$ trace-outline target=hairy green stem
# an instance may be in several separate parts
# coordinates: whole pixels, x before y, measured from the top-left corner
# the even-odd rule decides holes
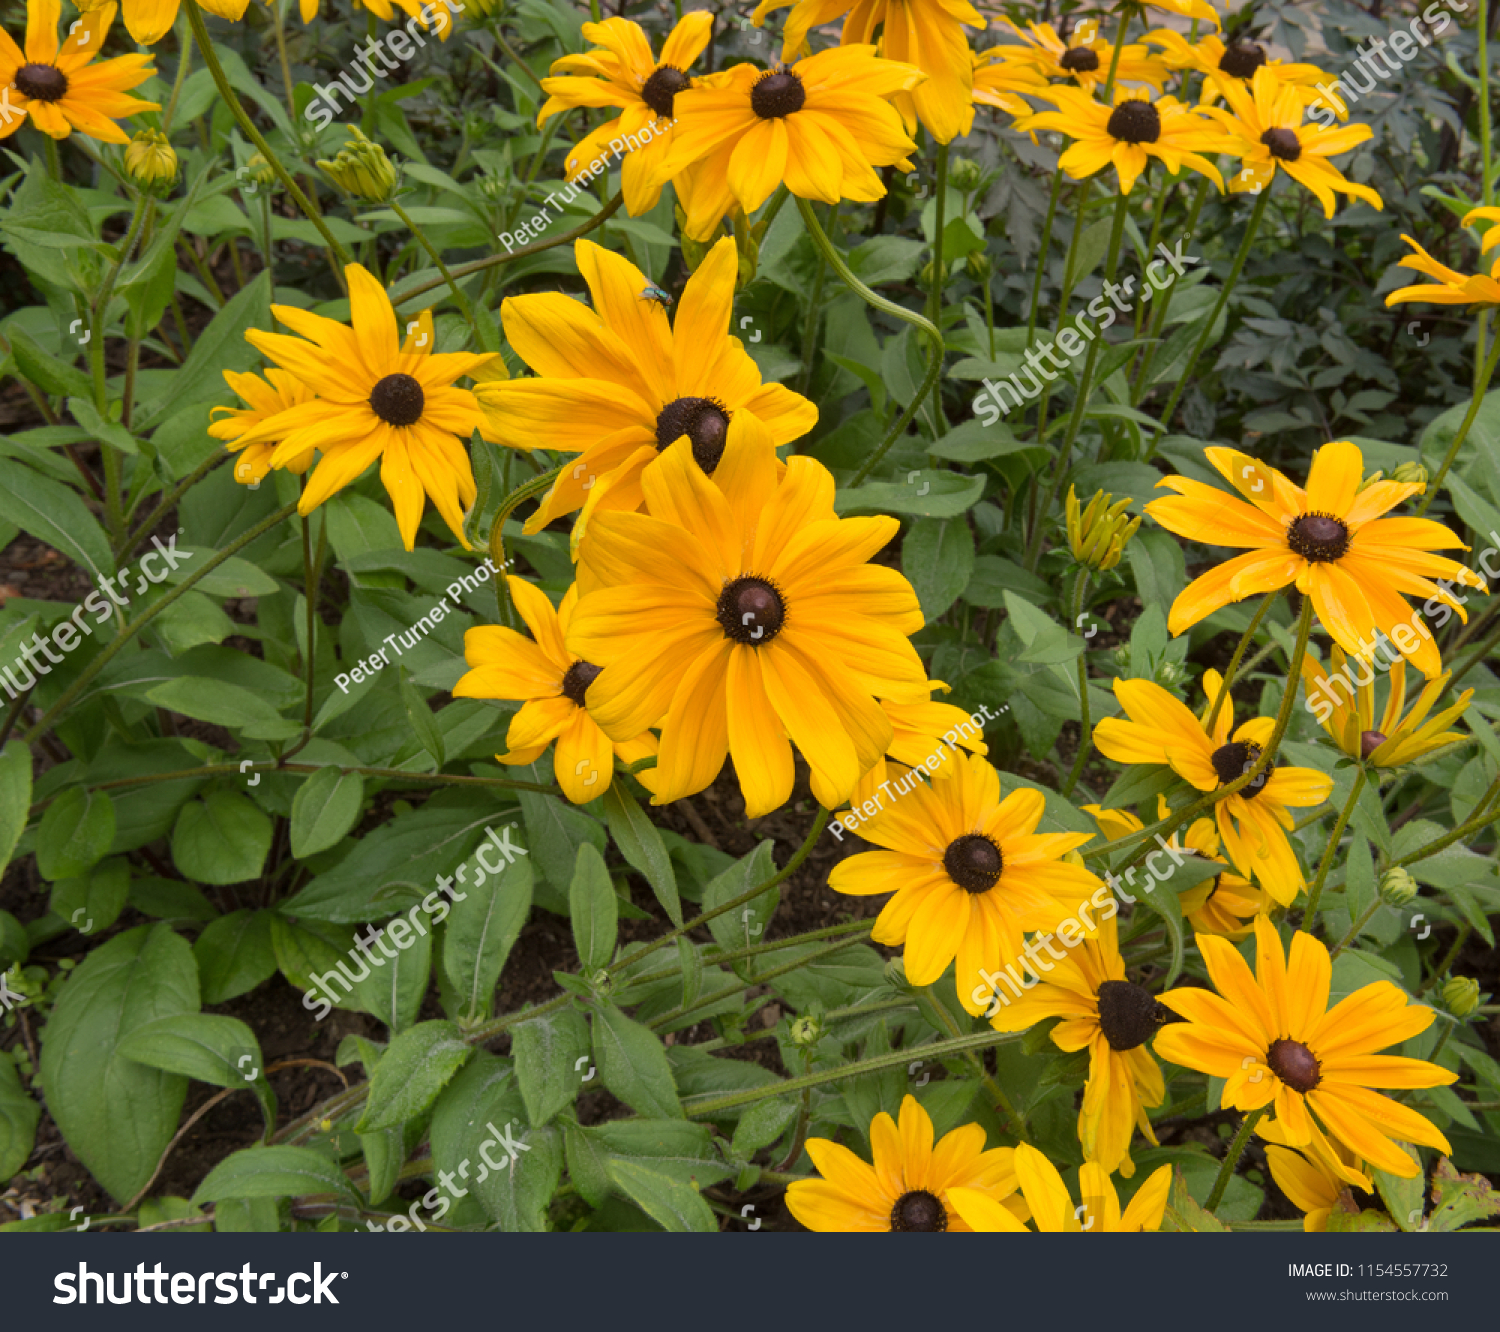
[[[1325,881],[1344,830],[1350,818],[1367,779],[1366,769],[1361,765],[1344,807],[1339,815],[1321,859],[1314,880],[1308,889],[1308,898],[1301,926],[1302,931],[1312,932]]]
[[[1205,1205],[1205,1209],[1212,1214],[1219,1206],[1229,1182],[1257,1124],[1270,1108],[1263,1106],[1247,1114],[1239,1130],[1230,1145]]]

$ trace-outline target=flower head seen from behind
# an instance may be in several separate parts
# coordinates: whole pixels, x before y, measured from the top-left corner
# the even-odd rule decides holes
[[[621,114],[598,126],[568,152],[565,161],[569,181],[609,156],[609,142],[635,139],[650,126],[650,136],[621,157],[621,182],[627,211],[635,217],[656,206],[663,182],[653,176],[653,168],[672,142],[676,95],[696,85],[689,71],[709,42],[713,20],[712,11],[696,10],[685,13],[663,42],[659,59],[653,56],[647,34],[634,22],[618,16],[582,26],[583,39],[594,44],[594,50],[554,60],[551,74],[541,85],[548,98],[537,116],[539,125],[555,114],[574,107],[617,108]]]
[[[612,782],[616,754],[626,765],[656,754],[656,739],[648,732],[627,743],[614,744],[587,712],[588,690],[601,669],[567,652],[565,638],[577,600],[577,586],[571,587],[556,610],[543,592],[522,578],[510,576],[506,581],[518,611],[533,635],[529,639],[507,627],[483,625],[466,630],[464,655],[471,668],[452,688],[453,697],[522,700],[524,705],[509,721],[508,752],[496,757],[507,765],[532,764],[553,740],[557,741],[554,763],[555,778],[571,802],[583,805],[606,793]],[[649,790],[654,775],[650,770],[639,775]]]
[[[1136,1173],[1128,1145],[1137,1126],[1151,1143],[1157,1144],[1145,1108],[1160,1106],[1165,1091],[1161,1073],[1147,1045],[1167,1015],[1145,987],[1129,981],[1119,952],[1116,920],[1112,914],[1099,922],[1097,937],[1068,948],[1062,961],[1048,965],[1041,982],[1015,998],[1000,992],[1001,1006],[990,1022],[997,1031],[1021,1032],[1048,1018],[1061,1018],[1049,1035],[1054,1045],[1065,1052],[1088,1051],[1089,1068],[1078,1119],[1078,1133],[1085,1157],[1109,1173],[1119,1171],[1128,1177]]]
[[[662,731],[655,804],[676,800],[709,786],[731,754],[749,817],[760,817],[787,801],[794,781],[793,743],[810,765],[813,796],[828,809],[839,806],[891,743],[893,727],[878,698],[917,704],[929,699],[927,679],[908,636],[922,628],[923,617],[911,584],[893,569],[868,562],[899,530],[893,517],[837,519],[832,512],[834,479],[821,464],[804,456],[793,457],[779,481],[765,426],[747,416],[744,431],[732,437],[712,480],[695,460],[691,438],[681,436],[641,478],[648,513],[610,512],[597,516],[581,554],[580,582],[593,589],[580,598],[567,639],[568,651],[605,669],[590,687],[590,711],[611,738],[628,741],[652,726]]]
[[[965,26],[983,28],[986,18],[965,0],[761,0],[752,18],[758,27],[768,14],[791,4],[783,32],[783,62],[808,51],[808,30],[847,15],[840,37],[843,46],[879,43],[882,56],[920,69],[928,77],[912,90],[900,92],[893,99],[911,131],[919,120],[936,141],[944,144],[971,131],[973,64]]]
[[[1304,658],[1302,673],[1309,705],[1339,749],[1353,759],[1381,768],[1392,768],[1415,761],[1443,746],[1470,738],[1463,733],[1446,729],[1465,712],[1475,690],[1465,690],[1453,704],[1429,719],[1431,709],[1447,687],[1451,671],[1428,680],[1409,712],[1403,717],[1406,699],[1405,658],[1397,658],[1390,667],[1387,703],[1378,718],[1376,714],[1374,682],[1377,674],[1372,663],[1353,661],[1335,644],[1331,656],[1331,673],[1309,655]]]
[[[478,494],[465,444],[482,419],[473,393],[454,382],[493,361],[493,354],[435,353],[431,311],[424,311],[402,345],[399,322],[382,284],[360,264],[345,267],[351,306],[350,325],[290,306],[274,305],[271,313],[298,336],[249,329],[245,338],[261,353],[301,381],[317,399],[266,419],[239,439],[242,446],[278,440],[271,464],[278,467],[316,447],[322,455],[302,494],[298,510],[305,515],[353,481],[378,460],[406,550],[412,550],[429,496],[458,541],[467,548],[463,532],[464,510]]]
[[[672,179],[687,217],[686,233],[696,242],[712,239],[722,220],[738,205],[747,215],[759,208],[782,182],[793,195],[832,204],[842,199],[872,203],[886,193],[876,168],[900,163],[916,148],[890,98],[914,88],[925,77],[915,66],[878,58],[872,45],[850,45],[823,51],[792,64],[763,71],[742,63],[726,71],[717,86],[692,88],[677,96],[674,141],[655,169],[660,180]]]
[[[1079,1169],[1080,1203],[1075,1205],[1058,1169],[1038,1150],[1023,1142],[1014,1149],[1014,1172],[1027,1208],[1039,1233],[1130,1233],[1159,1230],[1165,1212],[1171,1181],[1171,1166],[1163,1165],[1146,1178],[1123,1213],[1109,1172],[1096,1162],[1087,1162]],[[978,1190],[961,1186],[950,1190],[950,1198],[969,1228],[978,1232],[1029,1232],[1016,1216],[1016,1209],[995,1201]]]
[[[792,442],[814,427],[818,412],[810,401],[780,384],[762,384],[760,370],[731,330],[738,259],[732,238],[720,240],[687,282],[673,316],[644,293],[654,284],[629,260],[583,239],[573,252],[592,299],[592,309],[561,293],[535,293],[506,298],[500,313],[508,342],[538,376],[481,384],[476,392],[491,438],[525,451],[540,447],[581,455],[561,475],[525,527],[530,533],[571,512],[638,508],[642,502],[641,477],[667,447],[687,435],[699,466],[711,476],[722,458],[730,433],[753,417],[767,427],[772,448]]]
[[[1311,599],[1321,625],[1347,653],[1368,660],[1378,644],[1377,631],[1389,636],[1398,651],[1428,678],[1441,672],[1441,656],[1429,628],[1403,598],[1410,594],[1447,605],[1466,622],[1464,605],[1434,579],[1485,590],[1484,579],[1457,561],[1432,552],[1466,545],[1446,527],[1430,519],[1383,516],[1425,486],[1384,479],[1362,489],[1363,457],[1356,443],[1340,441],[1324,445],[1314,455],[1305,490],[1271,467],[1231,448],[1206,447],[1205,458],[1244,498],[1180,476],[1167,477],[1158,484],[1178,493],[1149,502],[1145,511],[1173,534],[1209,545],[1250,548],[1194,580],[1172,603],[1168,630],[1178,635],[1220,608],[1248,596],[1292,585]]]
[[[980,984],[991,970],[1025,958],[1024,932],[1055,929],[1103,884],[1096,876],[1062,857],[1091,838],[1088,834],[1036,832],[1046,811],[1042,792],[1021,787],[1002,798],[998,772],[981,756],[955,754],[927,783],[910,774],[906,788],[893,782],[891,798],[858,826],[860,835],[880,849],[852,856],[835,865],[828,882],[833,890],[853,895],[894,894],[879,915],[871,937],[888,946],[904,944],[906,976],[914,986],[932,985],[956,959],[958,996],[967,1013],[982,1014],[990,1000]]]
[[[60,44],[57,33],[60,17],[60,0],[28,0],[24,50],[0,27],[0,88],[6,88],[8,115],[0,118],[0,139],[6,138],[27,123],[54,139],[64,139],[76,131],[100,141],[125,145],[130,138],[115,121],[157,109],[159,104],[128,96],[128,92],[154,75],[148,54],[132,54],[96,61],[117,11],[113,3],[81,17]]]
[[[234,464],[233,475],[238,483],[252,485],[259,483],[271,470],[273,453],[282,436],[292,430],[297,409],[315,400],[315,395],[301,380],[286,370],[274,367],[267,370],[264,377],[248,372],[223,371],[227,384],[248,406],[243,409],[218,406],[212,409],[208,433],[213,437],[224,441],[228,450],[239,455]],[[273,416],[283,422],[283,434],[246,445],[244,441],[251,432]],[[314,461],[317,446],[309,445],[302,454],[284,461],[279,465],[299,476],[304,474]]]
[[[1121,191],[1127,195],[1153,157],[1174,173],[1187,166],[1209,178],[1222,190],[1223,180],[1217,168],[1202,154],[1226,150],[1230,140],[1212,121],[1169,96],[1152,101],[1147,90],[1115,89],[1113,108],[1076,88],[1059,84],[1040,94],[1056,106],[1054,111],[1040,112],[1017,121],[1017,130],[1056,130],[1075,140],[1061,156],[1059,166],[1071,179],[1083,179],[1113,165],[1118,173]]]
[[[1232,944],[1209,935],[1197,942],[1216,992],[1188,987],[1163,993],[1160,1001],[1188,1021],[1165,1027],[1155,1041],[1158,1056],[1226,1081],[1221,1103],[1244,1112],[1270,1106],[1287,1146],[1300,1149],[1310,1143],[1316,1124],[1355,1155],[1382,1170],[1409,1179],[1418,1173],[1417,1163],[1396,1144],[1401,1140],[1452,1152],[1447,1140],[1428,1119],[1373,1089],[1424,1089],[1452,1084],[1457,1075],[1426,1061],[1376,1053],[1425,1031],[1436,1015],[1387,980],[1365,985],[1329,1009],[1332,969],[1327,946],[1302,930],[1293,936],[1289,962],[1276,929],[1264,916],[1256,920],[1256,969],[1254,973]]]
[[[905,1095],[896,1121],[883,1111],[875,1116],[868,1130],[874,1164],[865,1161],[848,1148],[827,1139],[810,1138],[805,1147],[820,1177],[792,1182],[785,1199],[793,1216],[808,1230],[832,1232],[967,1231],[971,1228],[955,1209],[948,1191],[961,1188],[1006,1210],[1000,1200],[1016,1193],[1013,1148],[985,1149],[985,1130],[973,1122],[952,1131],[936,1142],[932,1119],[911,1094]]]
[[[1274,718],[1259,716],[1234,728],[1232,699],[1226,699],[1209,731],[1206,723],[1223,681],[1215,670],[1204,675],[1206,702],[1201,718],[1168,691],[1148,679],[1115,680],[1113,688],[1127,718],[1105,718],[1095,727],[1094,742],[1103,755],[1118,762],[1166,764],[1199,791],[1213,791],[1244,776],[1258,762],[1274,728]],[[1332,778],[1312,769],[1273,765],[1244,787],[1215,803],[1218,832],[1236,869],[1260,882],[1277,902],[1289,906],[1304,886],[1301,868],[1287,834],[1294,824],[1289,808],[1321,805],[1332,789]]]
[[[1261,66],[1247,86],[1230,79],[1218,82],[1229,109],[1210,105],[1205,111],[1218,119],[1239,144],[1231,150],[1242,158],[1241,166],[1231,178],[1230,191],[1257,193],[1269,187],[1278,170],[1284,171],[1316,196],[1331,220],[1336,208],[1335,191],[1382,209],[1384,205],[1376,191],[1348,179],[1327,159],[1349,151],[1371,137],[1374,131],[1364,123],[1329,131],[1320,125],[1303,125],[1308,100],[1299,87],[1282,81],[1270,67]]]

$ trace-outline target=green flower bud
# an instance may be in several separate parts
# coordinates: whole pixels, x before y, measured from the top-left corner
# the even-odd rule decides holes
[[[1128,498],[1112,504],[1112,496],[1102,491],[1096,492],[1086,508],[1081,508],[1074,489],[1071,485],[1065,507],[1067,531],[1071,552],[1078,563],[1101,572],[1111,569],[1118,564],[1125,546],[1139,528],[1142,518],[1127,519],[1125,512],[1132,500]]]
[[[1386,872],[1381,878],[1379,886],[1379,894],[1383,902],[1394,907],[1402,907],[1408,904],[1418,895],[1419,885],[1409,872],[1403,867],[1397,866]]]
[[[371,141],[355,126],[348,126],[356,137],[346,142],[343,150],[332,161],[319,160],[316,165],[327,174],[344,193],[370,203],[387,203],[397,191],[399,184],[399,173],[380,145]]]
[[[695,272],[706,257],[711,247],[711,243],[693,241],[687,233],[687,215],[679,203],[675,209],[682,257],[690,272]]]
[[[929,260],[922,267],[919,274],[919,284],[925,290],[930,289],[933,281],[935,271],[933,263]]]
[[[898,989],[907,989],[909,986],[902,957],[898,956],[887,961],[884,970],[884,979],[890,985]]]
[[[1392,480],[1406,484],[1416,483],[1425,486],[1430,478],[1427,468],[1420,462],[1408,461],[1398,465],[1392,472]]]
[[[137,132],[126,146],[124,155],[126,171],[135,183],[148,193],[167,194],[176,179],[178,171],[178,159],[167,138],[160,130],[144,129]]]
[[[980,250],[970,251],[965,260],[965,267],[969,277],[976,282],[985,282],[991,274],[993,266],[987,252]]]
[[[1461,976],[1453,976],[1443,985],[1442,992],[1443,1001],[1449,1012],[1460,1018],[1468,1017],[1479,1006],[1480,986],[1476,978]]]
[[[966,193],[971,192],[979,186],[983,175],[980,165],[972,159],[962,158],[955,158],[950,161],[948,176],[948,182],[954,188]]]
[[[790,1038],[793,1044],[802,1048],[809,1047],[817,1042],[823,1034],[823,1026],[816,1016],[800,1016],[792,1022],[790,1028]]]

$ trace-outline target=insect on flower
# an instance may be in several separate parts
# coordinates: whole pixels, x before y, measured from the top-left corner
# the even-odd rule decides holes
[[[665,290],[654,284],[649,283],[641,290],[640,299],[648,300],[658,304],[664,309],[670,309],[674,303],[674,298]]]

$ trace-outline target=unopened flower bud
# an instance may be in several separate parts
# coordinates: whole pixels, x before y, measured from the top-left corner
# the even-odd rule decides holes
[[[1399,464],[1391,473],[1392,480],[1406,484],[1419,484],[1425,487],[1429,478],[1428,470],[1422,463],[1414,461],[1407,461]]]
[[[821,1037],[824,1031],[821,1022],[814,1016],[800,1016],[792,1022],[790,1028],[790,1039],[794,1045],[805,1048],[815,1044]]]
[[[1132,501],[1129,497],[1113,504],[1111,494],[1100,491],[1095,494],[1086,508],[1081,509],[1074,487],[1070,486],[1066,507],[1067,532],[1071,551],[1078,563],[1101,572],[1111,569],[1118,564],[1125,546],[1139,528],[1142,518],[1127,519],[1125,512]]]
[[[972,159],[964,158],[955,158],[950,161],[948,176],[948,182],[954,188],[965,193],[972,191],[978,187],[983,175],[980,165]]]
[[[899,989],[906,989],[909,985],[902,957],[898,956],[887,961],[884,970],[884,979],[890,985]]]
[[[982,250],[975,250],[966,255],[965,266],[968,276],[976,282],[984,282],[989,278],[993,267],[988,254]]]
[[[1450,1013],[1459,1018],[1469,1017],[1479,1005],[1480,989],[1478,981],[1474,977],[1453,976],[1443,985],[1442,996],[1444,1004]]]
[[[919,284],[924,289],[930,289],[932,284],[935,272],[933,263],[929,260],[922,267],[919,274]]]
[[[687,232],[687,216],[679,202],[675,209],[682,257],[690,273],[696,271],[711,248],[710,243],[693,241]]]
[[[344,193],[370,203],[387,203],[395,193],[399,184],[399,175],[395,166],[388,158],[382,146],[370,140],[356,127],[350,126],[355,138],[346,142],[343,150],[332,160],[319,160],[316,165],[327,174]]]
[[[1395,907],[1403,907],[1414,899],[1419,891],[1419,886],[1411,874],[1403,867],[1397,866],[1387,871],[1381,878],[1379,886],[1379,894],[1383,902]]]
[[[158,130],[144,129],[137,132],[126,146],[124,156],[126,171],[135,183],[148,193],[164,194],[168,192],[178,173],[178,159],[165,134]]]
[[[249,158],[244,168],[247,177],[257,185],[263,188],[275,184],[277,178],[274,170],[268,160],[261,153],[256,153]]]

